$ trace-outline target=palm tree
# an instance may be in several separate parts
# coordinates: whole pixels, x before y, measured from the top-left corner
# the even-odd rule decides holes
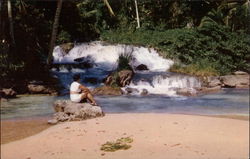
[[[138,8],[137,0],[135,0],[135,4],[136,14],[137,24],[137,28],[140,28],[140,21],[139,17]]]
[[[58,0],[57,3],[57,7],[54,20],[53,27],[52,31],[50,44],[48,57],[47,62],[48,66],[49,65],[51,64],[53,59],[52,58],[53,50],[55,45],[57,33],[59,24],[60,13],[62,8],[62,1],[64,0]]]
[[[108,1],[109,0],[103,0],[109,11],[112,16],[116,16],[115,15]]]
[[[249,12],[250,4],[249,0],[241,1],[231,1],[229,2],[225,0],[220,3],[220,5],[216,8],[218,9],[213,9],[206,15],[208,16],[203,17],[201,21],[200,26],[202,26],[207,23],[212,23],[210,22],[217,23],[223,25],[230,26],[233,31],[236,24],[238,22],[233,20],[237,13],[243,10],[244,13],[242,15],[243,17],[247,17],[249,16]]]
[[[10,29],[9,27],[10,31],[11,42],[13,45],[14,47],[15,45],[14,31],[13,27],[14,29],[13,24],[12,9],[11,3],[10,0],[8,0],[7,3],[8,13],[9,25]]]

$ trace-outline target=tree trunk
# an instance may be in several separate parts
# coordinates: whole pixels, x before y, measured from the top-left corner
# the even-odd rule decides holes
[[[14,35],[13,22],[12,13],[12,9],[10,0],[8,0],[7,3],[8,12],[9,26],[10,31],[11,43],[14,47],[15,45],[15,40]]]
[[[54,20],[53,27],[52,31],[50,44],[48,57],[47,62],[48,65],[51,65],[53,59],[52,58],[53,50],[55,45],[57,34],[59,23],[60,14],[62,6],[62,1],[64,0],[58,0],[57,3],[57,7]]]
[[[137,0],[135,0],[135,4],[136,14],[137,24],[137,28],[140,28],[140,22],[138,10]]]
[[[109,11],[112,16],[116,16],[115,15],[108,1],[109,0],[103,0]]]

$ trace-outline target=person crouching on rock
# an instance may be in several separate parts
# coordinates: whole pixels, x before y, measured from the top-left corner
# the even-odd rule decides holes
[[[81,84],[80,83],[80,74],[75,74],[73,77],[74,83],[73,81],[70,87],[70,97],[71,101],[79,103],[84,101],[86,99],[90,101],[90,104],[96,106],[97,104],[95,100],[94,99],[94,98],[89,89]]]

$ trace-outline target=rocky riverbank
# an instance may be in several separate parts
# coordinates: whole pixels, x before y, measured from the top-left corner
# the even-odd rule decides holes
[[[221,91],[222,88],[234,88],[245,89],[249,89],[250,84],[249,81],[249,74],[245,72],[239,71],[237,71],[232,74],[233,75],[218,76],[214,76],[204,77],[200,80],[202,80],[202,86],[198,88],[195,88],[191,89],[185,88],[177,90],[177,94],[187,96],[194,96],[202,94],[215,93]]]

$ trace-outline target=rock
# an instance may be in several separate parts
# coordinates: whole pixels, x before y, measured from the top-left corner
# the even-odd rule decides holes
[[[119,83],[118,81],[119,86],[123,87],[130,84],[131,81],[134,74],[134,72],[130,70],[121,70],[123,71],[119,71],[118,74],[118,79]]]
[[[120,87],[103,86],[101,87],[96,88],[91,92],[95,95],[122,95],[122,91]]]
[[[249,85],[236,85],[235,89],[236,88],[243,89],[249,89]]]
[[[54,125],[58,123],[58,120],[54,119],[50,119],[52,120],[48,120],[48,124]]]
[[[197,95],[197,91],[195,89],[191,88],[181,88],[177,90],[176,93],[176,94],[184,96],[196,96]]]
[[[67,113],[61,112],[57,112],[59,113],[55,113],[53,116],[53,120],[54,119],[58,121],[62,121],[60,122],[67,121],[69,119],[69,115],[65,114]]]
[[[143,64],[141,64],[137,66],[136,69],[137,70],[141,71],[145,70],[149,70],[147,66]]]
[[[57,122],[72,121],[76,121],[88,119],[98,117],[104,116],[104,112],[102,111],[101,107],[97,106],[93,106],[88,103],[78,103],[72,102],[68,100],[58,100],[54,102],[54,110],[57,112],[53,115],[53,119],[49,120],[48,123],[51,124],[56,124]]]
[[[246,72],[241,71],[237,71],[232,74],[237,75],[248,75],[248,73]]]
[[[28,84],[28,87],[27,85],[29,93],[34,94],[57,94],[56,90],[45,85],[35,84]]]
[[[148,90],[147,89],[143,89],[141,93],[141,95],[148,95]]]
[[[221,80],[220,82],[219,77],[215,77],[209,80],[208,81],[207,86],[209,87],[213,87],[221,85]]]
[[[202,94],[213,93],[221,91],[221,86],[216,86],[214,87],[209,87],[211,88],[207,87],[202,87],[198,89],[199,93]]]
[[[228,87],[236,87],[238,85],[242,85],[240,86],[244,85],[249,86],[249,75],[227,75],[225,76],[221,76],[220,79],[222,82],[223,86]]]
[[[67,53],[68,55],[68,53],[74,46],[74,44],[72,43],[63,43],[65,44],[61,44],[60,46],[64,53],[64,57]]]
[[[133,92],[139,93],[139,90],[135,88],[132,88],[129,87],[125,88],[126,93],[128,94],[135,93]]]
[[[79,67],[87,69],[87,68],[91,68],[95,65],[94,60],[92,56],[88,55],[87,57],[82,57],[74,59],[74,61],[78,62],[79,63],[75,66]]]
[[[123,87],[130,84],[131,81],[133,77],[134,73],[132,70],[121,70],[123,71],[115,72],[114,72],[109,75],[105,78],[104,78],[103,82],[104,82],[106,86],[110,86],[115,85],[122,87]]]
[[[12,88],[6,89],[8,88],[3,88],[0,92],[2,98],[15,98],[17,94],[16,91],[15,92]]]

